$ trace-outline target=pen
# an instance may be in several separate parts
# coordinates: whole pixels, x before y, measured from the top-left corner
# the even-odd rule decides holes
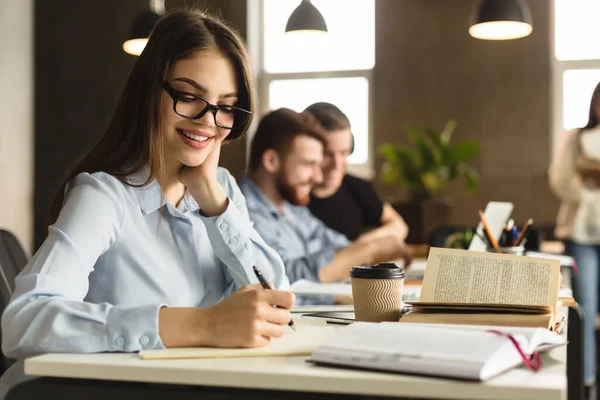
[[[508,247],[512,246],[513,241],[516,239],[516,236],[513,237],[513,233],[515,229],[514,221],[513,219],[509,219],[507,223],[505,225],[501,236],[499,240],[498,241],[500,246],[503,247]]]
[[[513,246],[518,246],[523,240],[525,238],[528,231],[533,222],[533,220],[534,219],[530,218],[522,229],[521,232],[517,238],[513,243]]]
[[[253,266],[253,268],[254,272],[263,288],[266,289],[272,289],[260,271],[256,266]],[[289,320],[288,326],[296,332],[296,328],[292,318]],[[274,306],[278,309],[280,307]]]

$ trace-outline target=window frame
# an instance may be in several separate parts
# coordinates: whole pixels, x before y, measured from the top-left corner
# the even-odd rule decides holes
[[[293,72],[275,73],[267,72],[264,67],[264,32],[263,28],[264,20],[264,0],[248,0],[247,5],[248,42],[258,95],[257,103],[253,121],[248,134],[247,153],[249,153],[251,141],[261,116],[269,110],[269,86],[271,82],[280,80],[315,79],[362,77],[366,79],[368,83],[367,143],[368,149],[366,162],[359,164],[349,164],[348,172],[352,174],[368,180],[375,178],[374,161],[374,124],[373,117],[374,113],[373,76],[374,67],[370,69],[352,70],[315,71],[309,72]]]
[[[564,95],[563,84],[563,76],[565,71],[570,70],[581,70],[600,69],[600,59],[574,60],[561,60],[557,59],[556,54],[556,0],[552,0],[550,4],[550,35],[551,83],[552,104],[551,108],[552,122],[552,133],[551,144],[552,150],[562,134],[565,132],[563,110]],[[557,0],[561,2],[566,0]]]

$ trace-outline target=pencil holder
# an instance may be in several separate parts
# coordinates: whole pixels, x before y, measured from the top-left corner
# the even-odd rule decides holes
[[[492,252],[505,254],[509,254],[514,255],[523,256],[525,252],[525,247],[523,246],[515,246],[514,247],[510,247],[488,248],[487,250],[488,252]]]

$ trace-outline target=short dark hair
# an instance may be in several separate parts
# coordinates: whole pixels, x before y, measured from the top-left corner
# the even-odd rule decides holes
[[[330,131],[341,130],[350,128],[350,122],[347,116],[336,106],[330,103],[324,102],[319,102],[311,105],[304,110],[313,115],[326,131]]]
[[[296,137],[301,136],[307,136],[316,139],[324,145],[323,130],[317,120],[310,114],[306,112],[299,113],[287,108],[280,108],[269,113],[262,118],[258,126],[251,144],[249,159],[249,167],[250,171],[256,171],[262,164],[262,156],[268,149],[272,149],[281,154],[289,150]]]
[[[347,116],[336,106],[330,103],[324,102],[319,102],[311,105],[304,110],[312,115],[313,115],[326,132],[338,131],[351,128],[350,122]],[[350,153],[354,153],[355,143],[354,135],[351,132],[351,146]]]

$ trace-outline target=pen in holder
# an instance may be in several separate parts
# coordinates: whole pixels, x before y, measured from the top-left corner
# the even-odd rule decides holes
[[[523,256],[525,252],[525,248],[522,244],[521,246],[516,246],[492,248],[488,247],[486,251],[490,252],[505,254],[509,254],[514,255]]]

